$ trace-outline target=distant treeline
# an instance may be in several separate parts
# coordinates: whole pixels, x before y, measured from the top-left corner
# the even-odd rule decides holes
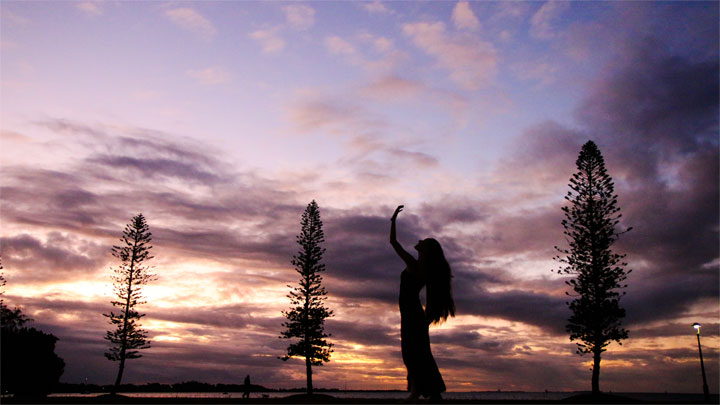
[[[242,384],[212,384],[194,381],[170,384],[151,383],[139,385],[129,384],[121,384],[118,388],[118,392],[243,392],[246,387]],[[53,391],[56,393],[96,393],[111,392],[114,385],[79,384],[63,383],[59,383]],[[275,389],[267,388],[260,385],[250,384],[250,392],[296,392],[305,391],[307,388]],[[330,392],[341,391],[338,389],[327,389],[319,388],[314,391]]]

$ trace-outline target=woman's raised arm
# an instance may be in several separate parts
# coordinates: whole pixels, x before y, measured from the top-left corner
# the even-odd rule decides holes
[[[399,205],[396,209],[394,213],[391,218],[390,243],[393,247],[396,252],[405,263],[409,267],[414,266],[416,261],[414,257],[408,253],[396,239],[396,219],[398,214],[402,211],[404,207],[403,205]]]

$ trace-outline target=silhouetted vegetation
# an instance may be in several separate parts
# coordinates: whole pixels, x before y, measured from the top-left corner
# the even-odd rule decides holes
[[[0,257],[0,305],[4,305],[4,291],[3,289],[6,284],[6,279],[5,281],[4,275],[1,271],[3,268],[2,263]]]
[[[12,393],[18,396],[45,396],[53,390],[64,370],[65,362],[54,352],[57,339],[53,334],[44,333],[34,328],[25,327],[25,324],[33,320],[23,314],[21,309],[17,307],[10,309],[4,304],[4,299],[0,299],[0,393]],[[4,287],[6,281],[0,274],[0,288]],[[0,291],[1,296],[5,291]]]
[[[566,282],[573,290],[574,300],[567,304],[573,312],[566,327],[572,341],[579,340],[577,353],[581,355],[593,353],[592,394],[599,395],[599,377],[601,354],[612,341],[620,342],[628,337],[628,331],[621,327],[621,320],[625,315],[625,310],[619,306],[620,294],[617,290],[627,285],[621,285],[631,271],[623,269],[628,265],[621,261],[626,256],[612,253],[611,246],[623,232],[616,231],[620,216],[613,181],[607,172],[601,152],[592,141],[588,141],[582,148],[576,163],[578,171],[570,179],[570,191],[565,198],[570,204],[562,208],[566,217],[562,222],[571,249],[555,248],[565,256],[554,258],[563,264],[557,273],[575,275],[574,279]]]
[[[118,299],[111,301],[112,305],[121,308],[119,315],[113,312],[103,315],[109,318],[109,322],[117,328],[107,332],[105,337],[111,344],[109,351],[104,354],[110,360],[120,362],[115,387],[119,387],[122,377],[126,360],[142,357],[137,350],[149,348],[150,344],[145,330],[140,329],[140,319],[146,315],[136,311],[136,307],[144,303],[141,287],[154,279],[154,275],[149,273],[149,267],[142,264],[154,257],[149,255],[150,251],[151,234],[143,214],[138,214],[125,227],[120,246],[113,246],[112,255],[121,260],[121,264],[115,269],[113,278],[115,293]]]
[[[213,384],[194,381],[180,382],[182,383],[169,384],[151,383],[138,385],[132,384],[120,384],[117,388],[117,392],[242,392],[245,388],[245,384]],[[115,385],[77,384],[59,383],[55,391],[56,393],[99,393],[112,391]],[[250,392],[273,392],[277,390],[264,387],[260,385],[250,384]]]
[[[333,311],[325,307],[325,303],[327,292],[322,283],[322,277],[320,273],[325,270],[325,266],[321,262],[325,249],[320,246],[324,239],[318,204],[313,200],[307,207],[301,218],[301,232],[296,238],[300,249],[297,256],[293,256],[292,263],[301,277],[299,287],[295,287],[287,296],[291,302],[291,310],[282,312],[288,321],[282,324],[285,330],[281,332],[280,338],[287,339],[299,338],[299,340],[289,345],[285,356],[280,358],[285,361],[293,357],[300,357],[305,358],[307,382],[307,393],[312,395],[312,365],[320,366],[324,362],[328,362],[333,345],[324,339],[330,336],[324,332],[324,320],[333,315]]]

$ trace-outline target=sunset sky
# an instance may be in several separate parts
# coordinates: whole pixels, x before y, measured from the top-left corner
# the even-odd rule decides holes
[[[590,390],[591,356],[578,356],[564,329],[568,316],[565,279],[555,273],[554,245],[565,247],[561,208],[581,145],[592,138],[604,154],[623,215],[620,228],[634,227],[614,245],[632,269],[622,304],[630,337],[622,346],[612,344],[602,358],[600,388],[607,391],[701,392],[702,384],[693,321],[702,323],[703,352],[711,392],[718,393],[720,341],[718,90],[718,2],[424,2],[97,1],[1,1],[1,247],[6,302],[34,318],[33,326],[59,337],[56,352],[66,361],[62,382],[112,384],[118,367],[103,356],[112,289],[112,249],[132,215],[143,212],[153,234],[155,282],[145,288],[148,303],[140,308],[153,343],[141,359],[128,361],[124,383],[196,381],[240,384],[247,373],[255,383],[270,387],[302,387],[305,379],[303,361],[280,362],[288,342],[278,339],[289,289],[299,278],[290,264],[304,206],[316,199],[324,223],[327,302],[337,315],[325,323],[335,350],[328,364],[315,368],[314,386],[355,389],[405,389],[397,298],[402,263],[388,243],[389,218],[398,203],[407,207],[398,220],[399,240],[409,250],[419,238],[434,237],[443,245],[453,271],[458,316],[430,330],[433,350],[449,391],[502,390]]]

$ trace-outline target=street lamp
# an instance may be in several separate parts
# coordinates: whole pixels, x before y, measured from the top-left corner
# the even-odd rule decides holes
[[[709,402],[709,389],[707,383],[702,353],[700,339],[700,329],[701,325],[696,322],[691,326],[696,329],[697,333],[698,346],[701,366],[703,381],[703,390],[706,402]]]

